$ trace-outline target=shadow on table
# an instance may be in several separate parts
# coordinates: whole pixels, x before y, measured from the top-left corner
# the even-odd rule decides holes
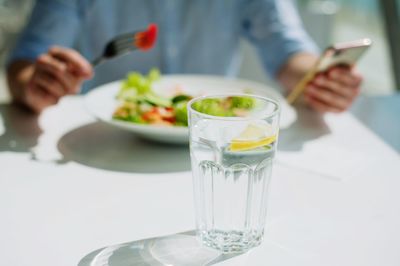
[[[130,265],[157,266],[165,265],[178,266],[206,266],[215,264],[236,256],[241,254],[233,254],[225,255],[213,249],[202,246],[200,242],[196,239],[195,231],[189,231],[166,236],[140,240],[127,243],[114,245],[93,251],[80,260],[78,266],[126,266]]]
[[[28,152],[32,155],[31,149],[37,145],[39,136],[41,135],[42,131],[39,126],[38,121],[38,115],[34,114],[30,111],[18,105],[12,104],[0,104],[0,112],[1,116],[0,125],[0,152],[6,151],[19,152]]]
[[[183,146],[170,145],[151,142],[137,137],[131,132],[125,130],[121,130],[101,122],[95,122],[75,129],[62,136],[58,143],[58,149],[63,156],[61,163],[72,161],[88,166],[112,171],[144,173],[162,173],[171,172],[190,171],[190,157],[187,145]]]
[[[279,137],[279,142],[278,149],[284,151],[298,151],[302,150],[304,144],[309,141],[314,140],[328,134],[331,132],[324,120],[324,117],[320,114],[306,107],[300,106],[296,107],[297,113],[297,120],[288,128],[280,130]]]

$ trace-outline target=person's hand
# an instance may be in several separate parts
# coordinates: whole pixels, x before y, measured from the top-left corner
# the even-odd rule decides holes
[[[307,104],[312,108],[321,113],[330,112],[338,113],[347,110],[360,92],[360,85],[362,81],[362,77],[354,69],[347,67],[335,67],[326,72],[327,73],[317,75],[307,86],[304,93],[304,97]]]
[[[34,67],[34,71],[31,78],[28,82],[24,97],[25,103],[32,109],[37,112],[41,112],[46,107],[56,104],[62,96],[79,93],[78,92],[83,81],[92,77],[93,73],[92,67],[88,61],[76,51],[68,48],[56,47],[51,47],[48,52],[39,56],[35,62]]]

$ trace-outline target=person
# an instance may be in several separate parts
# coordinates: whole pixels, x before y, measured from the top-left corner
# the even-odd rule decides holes
[[[7,69],[7,76],[11,95],[15,101],[22,103],[37,112],[56,103],[65,95],[83,92],[99,84],[124,77],[129,70],[145,72],[154,67],[159,67],[162,73],[192,73],[226,75],[231,76],[237,73],[240,62],[240,56],[238,52],[240,38],[245,37],[255,46],[262,62],[269,74],[278,81],[288,93],[317,60],[318,50],[303,28],[293,3],[289,0],[157,0],[110,1],[106,0],[37,0],[32,15],[15,48],[11,55]],[[341,112],[348,109],[360,90],[361,76],[353,68],[337,68],[317,77],[309,83],[304,94],[305,103],[319,112]],[[106,63],[93,70],[90,61],[101,54],[106,43],[118,34],[146,28],[149,23],[158,23],[159,33],[157,44],[150,52],[135,52]]]

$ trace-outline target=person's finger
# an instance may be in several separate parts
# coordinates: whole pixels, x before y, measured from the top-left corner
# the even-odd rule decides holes
[[[83,82],[84,78],[74,75],[67,67],[65,63],[54,57],[47,54],[41,56],[40,61],[38,58],[37,67],[38,69],[42,69],[48,72],[54,76],[60,81],[63,86],[65,91],[69,94],[75,94],[79,91],[81,83]]]
[[[53,95],[49,93],[39,85],[32,82],[28,84],[25,97],[26,97],[26,102],[29,107],[34,111],[38,113],[40,113],[44,108],[48,107],[57,103],[59,99]]]
[[[68,81],[67,94],[77,94],[79,91],[83,82],[83,80],[82,78],[78,78],[75,76],[68,73],[65,78]]]
[[[50,55],[48,54],[42,54],[37,58],[36,63],[37,68],[45,68],[52,71],[54,73],[60,74],[60,75],[64,74],[67,68],[67,65],[64,63],[56,59]]]
[[[67,94],[76,94],[79,90],[81,82],[82,84],[83,79],[73,74],[69,71],[65,71],[61,72],[54,68],[49,65],[42,65],[41,68],[42,69],[52,75],[57,79],[58,79],[62,86],[63,86],[64,90]]]
[[[33,82],[37,84],[42,88],[43,88],[51,94],[52,94],[56,97],[59,98],[65,95],[67,92],[64,87],[58,79],[58,78],[44,71],[38,71],[38,72],[34,74],[33,81]]]
[[[313,85],[309,85],[306,89],[305,94],[324,103],[334,109],[342,110],[343,111],[347,109],[350,106],[351,102],[348,98],[345,98],[329,90],[322,87],[317,87]]]
[[[48,54],[42,54],[36,61],[36,68],[38,71],[42,71],[47,72],[52,75],[57,79],[58,79],[67,93],[73,93],[71,92],[75,90],[72,87],[74,83],[73,81],[77,78],[70,74],[66,64],[63,62],[59,60]]]
[[[326,74],[330,78],[328,79],[334,80],[344,86],[348,86],[354,88],[360,86],[362,81],[362,76],[354,70],[338,68],[334,68]]]
[[[351,88],[349,85],[345,85],[334,80],[330,79],[325,76],[318,76],[312,83],[318,87],[327,89],[341,96],[346,98],[350,98],[354,97],[355,93],[352,86]]]
[[[57,58],[71,66],[76,74],[83,76],[85,78],[91,78],[93,74],[93,70],[91,64],[80,54],[76,51],[72,49],[55,46],[49,49],[49,54]]]
[[[305,100],[309,106],[315,110],[320,113],[325,113],[330,112],[337,113],[342,112],[342,110],[337,108],[335,108],[316,98],[310,95],[305,95]]]

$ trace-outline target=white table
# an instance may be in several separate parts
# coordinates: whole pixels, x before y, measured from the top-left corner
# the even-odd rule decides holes
[[[58,106],[49,109],[38,118],[7,104],[0,104],[2,121],[0,125],[0,264],[18,266],[65,266],[76,265],[85,255],[104,246],[193,230],[194,224],[189,156],[188,148],[153,144],[136,138],[130,133],[97,122],[85,112],[80,96],[65,98]],[[246,254],[223,261],[218,265],[364,265],[400,265],[400,155],[386,144],[348,113],[340,115],[328,115],[323,119],[304,110],[299,113],[299,121],[289,130],[281,131],[280,151],[276,161],[271,190],[265,240],[261,246]]]

